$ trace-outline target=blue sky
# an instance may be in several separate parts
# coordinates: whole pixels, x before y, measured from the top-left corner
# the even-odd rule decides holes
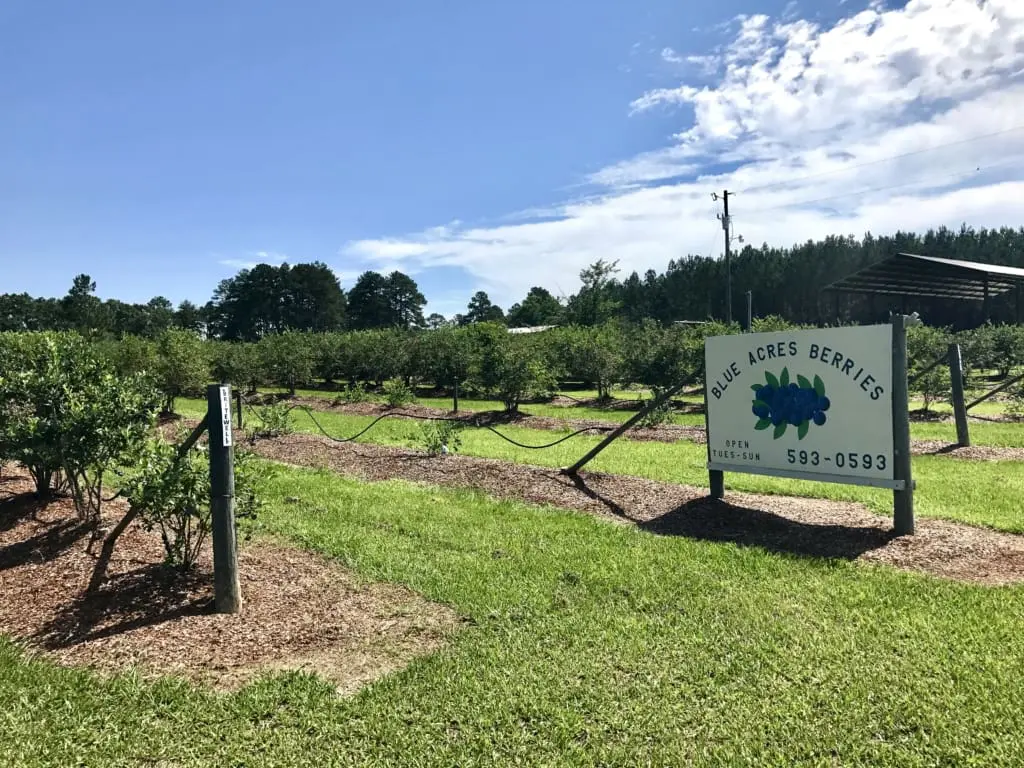
[[[1020,204],[1012,205],[1023,154],[1024,11],[1019,0],[957,0],[685,3],[678,0],[354,3],[249,1],[150,3],[102,0],[87,3],[5,0],[0,12],[0,291],[61,296],[79,271],[94,276],[101,296],[142,302],[155,295],[206,302],[218,281],[257,261],[326,261],[347,286],[365,268],[412,272],[437,311],[455,313],[479,287],[507,306],[535,283],[570,293],[580,268],[598,258],[618,259],[625,269],[664,268],[669,258],[689,253],[718,254],[721,237],[710,190],[748,188],[734,201],[735,229],[749,241],[784,245],[810,237],[945,224],[1024,225]],[[851,190],[890,187],[880,194],[851,195]],[[830,205],[803,204],[832,195]]]

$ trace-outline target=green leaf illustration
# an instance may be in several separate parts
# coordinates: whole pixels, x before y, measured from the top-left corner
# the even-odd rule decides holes
[[[786,387],[789,385],[790,381],[788,369],[787,367],[784,367],[781,374],[779,381],[782,387]]]
[[[808,432],[810,423],[809,420],[804,420],[798,427],[798,439],[801,440],[805,437]]]
[[[763,385],[758,384],[754,384],[750,386],[750,387],[752,391],[758,391]]]
[[[823,382],[819,376],[815,374],[814,380],[813,387],[818,397],[823,397],[825,394],[825,387]]]
[[[801,389],[812,389],[812,385],[810,381],[806,377],[802,375],[798,375],[797,380],[798,384]]]
[[[781,437],[785,433],[787,426],[787,422],[782,422],[775,427],[773,434],[773,439],[777,439]]]
[[[763,406],[770,409],[770,405],[760,400],[754,400],[752,406],[753,404],[753,407]]]
[[[768,385],[776,389],[778,389],[780,385],[779,381],[770,371],[765,371],[765,378]]]
[[[759,419],[755,426],[755,430],[763,430],[767,428],[771,425],[771,421],[768,419]]]

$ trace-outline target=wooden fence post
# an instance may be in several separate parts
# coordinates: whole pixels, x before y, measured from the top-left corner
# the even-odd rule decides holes
[[[214,385],[207,387],[210,481],[215,604],[217,613],[237,613],[241,606],[240,586],[238,572],[234,503],[233,443],[231,412],[231,385]]]
[[[970,442],[966,403],[965,399],[961,348],[958,343],[951,343],[948,349],[948,358],[951,381],[951,400],[956,424],[957,438],[957,444],[961,447],[970,447]]]

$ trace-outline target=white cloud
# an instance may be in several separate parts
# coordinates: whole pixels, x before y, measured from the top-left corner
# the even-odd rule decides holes
[[[252,269],[260,264],[264,264],[279,265],[288,260],[287,255],[271,251],[257,251],[247,253],[245,258],[233,258],[219,259],[220,264],[237,270],[248,269]]]
[[[672,47],[664,47],[662,50],[660,55],[663,61],[673,64],[680,64],[685,63],[686,59],[678,54]]]
[[[790,245],[810,238],[969,224],[978,227],[1024,224],[1019,202],[1024,193],[1024,127],[1024,1],[1015,0],[911,0],[903,8],[887,10],[879,2],[828,27],[787,15],[783,20],[757,15],[733,18],[731,43],[692,62],[720,68],[721,76],[713,86],[689,81],[639,95],[630,106],[637,115],[665,106],[687,106],[672,143],[610,165],[588,177],[599,193],[547,209],[543,220],[507,217],[488,227],[453,224],[416,235],[357,241],[342,250],[362,260],[420,270],[441,266],[462,266],[501,304],[519,300],[532,284],[574,290],[578,271],[598,258],[618,259],[624,271],[664,268],[670,259],[701,253],[722,236],[708,193],[726,188],[739,193],[731,204],[735,232],[754,244]],[[662,60],[689,59],[665,46]]]

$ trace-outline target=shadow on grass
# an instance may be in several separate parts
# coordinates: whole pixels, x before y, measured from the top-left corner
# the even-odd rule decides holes
[[[87,641],[109,637],[140,628],[153,626],[185,616],[211,613],[214,606],[208,588],[211,575],[203,573],[184,574],[161,564],[150,564],[129,572],[109,577],[98,590],[84,592],[37,632],[33,638],[48,650],[65,648]]]
[[[640,528],[659,535],[680,536],[699,540],[734,544],[738,546],[753,547],[776,553],[816,558],[854,560],[869,551],[884,547],[895,537],[892,531],[870,526],[858,527],[835,524],[804,523],[761,510],[734,505],[726,502],[705,497],[691,501],[655,519],[639,523]]]
[[[593,489],[580,477],[569,477],[580,492],[604,505],[612,514],[626,521],[635,523],[638,528],[658,535],[683,537],[701,541],[734,544],[738,546],[758,548],[775,553],[814,558],[853,560],[867,552],[886,546],[896,536],[892,531],[870,526],[859,527],[834,524],[805,523],[766,511],[736,505],[706,497],[695,499],[650,520],[638,520],[617,502]]]

